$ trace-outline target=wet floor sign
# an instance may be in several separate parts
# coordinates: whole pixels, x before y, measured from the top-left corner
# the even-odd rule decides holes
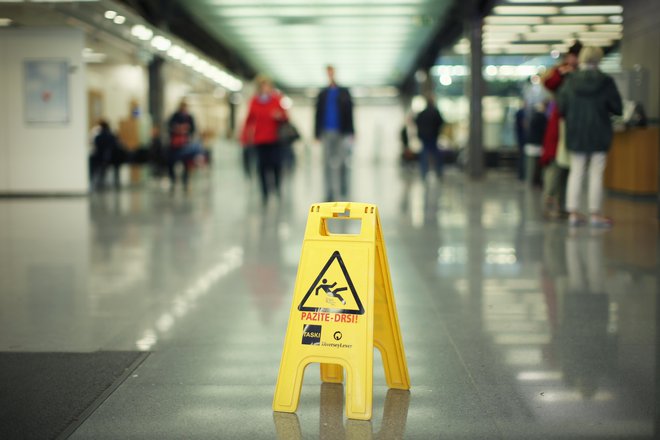
[[[346,414],[349,419],[370,420],[372,413],[373,374],[373,351],[375,346],[381,352],[387,384],[391,388],[409,390],[410,383],[391,284],[389,269],[377,208],[373,205],[343,202],[316,204],[310,210],[303,245],[272,409],[281,412],[295,412],[298,405],[305,367],[311,363],[321,363],[321,377],[324,382],[341,383],[346,370]],[[338,223],[349,220],[361,222],[360,232],[356,234],[334,234],[329,227],[329,222]]]

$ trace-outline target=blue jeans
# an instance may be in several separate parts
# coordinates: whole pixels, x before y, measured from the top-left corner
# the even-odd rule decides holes
[[[182,162],[184,171],[182,179],[184,187],[187,187],[189,174],[187,164],[186,162],[194,158],[203,152],[199,144],[190,144],[182,148],[175,149],[171,148],[168,157],[168,172],[171,183],[174,185],[176,178],[174,169],[177,162]]]
[[[425,178],[429,170],[430,162],[431,157],[434,164],[437,176],[441,176],[442,172],[442,161],[441,152],[438,148],[436,140],[430,141],[424,140],[422,140],[423,148],[420,155],[420,164],[422,177]]]

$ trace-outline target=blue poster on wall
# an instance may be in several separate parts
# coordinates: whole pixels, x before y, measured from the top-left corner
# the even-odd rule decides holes
[[[69,122],[68,62],[64,60],[28,60],[24,62],[25,100],[25,115],[27,123],[55,123],[63,124]]]

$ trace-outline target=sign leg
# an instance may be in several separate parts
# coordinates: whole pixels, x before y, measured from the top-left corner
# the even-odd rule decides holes
[[[279,371],[278,378],[273,401],[273,411],[287,412],[291,413],[296,411],[299,401],[305,366],[300,360],[283,356]]]
[[[346,414],[349,419],[370,420],[372,415],[373,382],[372,373],[372,368],[368,368],[368,373],[365,369],[359,368],[353,368],[347,372]]]
[[[330,364],[322,363],[320,366],[321,378],[324,383],[343,383],[343,369],[341,365],[335,364]]]

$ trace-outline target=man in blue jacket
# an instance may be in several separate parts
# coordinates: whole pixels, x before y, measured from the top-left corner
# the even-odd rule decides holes
[[[326,69],[330,84],[319,93],[316,104],[315,119],[315,137],[322,142],[323,146],[326,190],[326,197],[328,201],[333,201],[336,197],[340,196],[345,198],[348,194],[348,180],[350,168],[350,156],[354,132],[353,119],[353,107],[351,95],[347,88],[338,86],[335,80],[335,68],[329,64]]]

